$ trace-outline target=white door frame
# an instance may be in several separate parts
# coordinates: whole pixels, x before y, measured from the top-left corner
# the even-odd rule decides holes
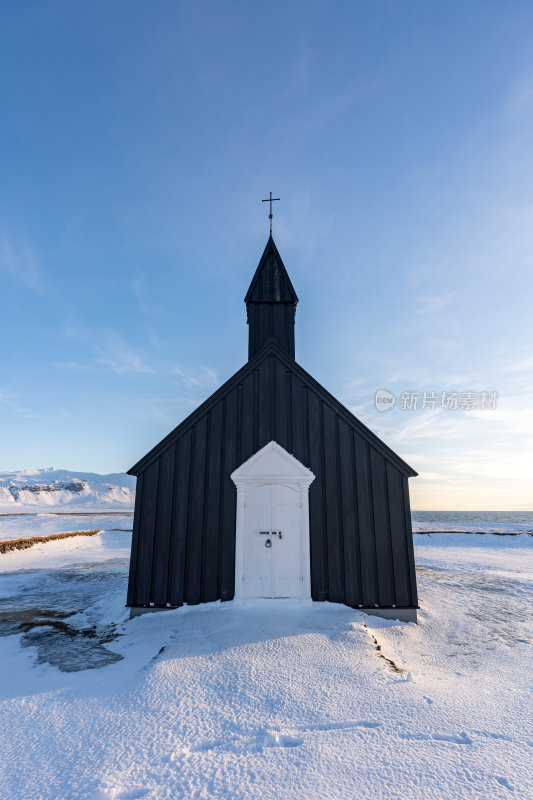
[[[281,484],[297,490],[299,495],[300,515],[301,566],[303,579],[301,599],[311,599],[310,570],[309,519],[308,493],[310,484],[314,481],[315,475],[299,461],[276,442],[271,441],[247,460],[232,473],[231,477],[237,489],[235,585],[235,600],[245,599],[244,590],[245,505],[247,493],[250,487],[268,484]]]

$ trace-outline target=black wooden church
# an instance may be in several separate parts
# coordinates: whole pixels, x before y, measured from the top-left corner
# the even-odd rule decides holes
[[[249,330],[248,362],[128,471],[138,477],[127,603],[133,611],[215,601],[280,598],[338,602],[387,617],[416,621],[417,596],[409,499],[408,478],[418,474],[296,363],[294,327],[298,297],[271,235],[245,297]]]

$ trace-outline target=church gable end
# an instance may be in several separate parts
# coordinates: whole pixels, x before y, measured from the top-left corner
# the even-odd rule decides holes
[[[236,496],[230,473],[272,440],[312,471],[316,478],[309,491],[311,568],[311,593],[314,600],[329,600],[359,607],[413,607],[416,601],[407,477],[414,472],[300,367],[272,344],[221,388],[152,452],[152,459],[135,470],[139,478],[128,604],[164,606],[234,598]]]

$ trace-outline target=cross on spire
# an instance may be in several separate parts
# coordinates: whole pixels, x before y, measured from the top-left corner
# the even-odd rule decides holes
[[[270,211],[269,215],[270,225],[270,235],[272,235],[272,221],[273,217],[272,208],[272,204],[274,201],[278,201],[281,199],[279,198],[273,198],[272,193],[271,191],[270,193],[270,197],[266,199],[263,199],[262,202],[269,202],[270,204]]]

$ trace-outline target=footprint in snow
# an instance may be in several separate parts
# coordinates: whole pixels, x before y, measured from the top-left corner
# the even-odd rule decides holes
[[[117,788],[101,789],[96,796],[95,794],[94,800],[140,800],[149,794],[149,790],[146,788],[139,788],[124,790]]]
[[[472,740],[464,731],[459,734],[452,735],[440,734],[432,734],[431,738],[438,741],[442,741],[449,742],[457,744],[473,744]]]
[[[495,776],[496,781],[510,791],[514,791],[514,789],[507,779],[504,777]]]
[[[187,749],[183,749],[180,754],[187,755],[190,753],[199,753],[212,751],[241,753],[254,752],[258,752],[266,748],[284,748],[295,747],[303,744],[304,739],[293,732],[285,731],[270,731],[260,730],[254,739],[247,739],[238,736],[225,739],[207,740],[194,745]],[[171,755],[169,760],[174,760]]]
[[[208,751],[216,749],[227,750],[233,750],[232,743],[237,741],[239,737],[230,737],[226,738],[222,738],[213,740],[206,740],[190,747],[191,748],[184,748],[182,752],[186,754],[194,752],[199,752]]]
[[[312,725],[305,729],[307,732],[316,731],[327,731],[340,730],[360,727],[369,729],[381,726],[381,722],[376,721],[360,720],[358,721],[342,721]]]
[[[204,741],[189,747],[183,747],[179,752],[175,751],[168,756],[165,761],[173,761],[178,756],[211,751],[242,753],[247,752],[259,752],[266,748],[293,748],[304,744],[304,734],[319,731],[334,731],[358,728],[371,729],[381,726],[381,722],[369,720],[359,720],[357,721],[342,721],[316,724],[305,728],[294,730],[268,730],[262,729],[258,730],[255,738],[246,738],[239,736]]]
[[[264,738],[263,743],[263,747],[295,747],[304,743],[303,738],[287,732],[269,732]]]
[[[517,741],[513,737],[503,734],[495,732],[479,730],[475,730],[474,733],[489,738],[511,742]],[[533,744],[526,741],[525,744]]]
[[[181,757],[190,755],[192,749],[185,745],[179,745],[167,755],[162,757],[162,761],[165,763],[171,763],[175,761]]]
[[[452,735],[436,733],[432,734],[424,733],[404,733],[402,732],[398,734],[400,738],[408,740],[423,741],[432,740],[452,743],[455,744],[472,744],[473,742],[471,738],[464,732],[457,734],[450,734]]]

